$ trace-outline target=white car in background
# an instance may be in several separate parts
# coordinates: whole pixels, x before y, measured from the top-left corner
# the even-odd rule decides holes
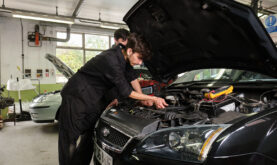
[[[46,93],[39,95],[33,99],[29,106],[30,112],[31,117],[34,122],[41,123],[50,122],[54,122],[56,115],[58,109],[61,104],[62,99],[60,94],[60,90],[57,90],[57,91]],[[74,73],[69,67],[56,57],[55,56],[50,54],[46,54],[45,58],[52,62],[59,72],[61,72],[67,79],[71,77]]]
[[[50,122],[54,122],[56,114],[57,111],[61,103],[62,98],[61,98],[60,94],[60,90],[52,92],[51,92],[40,95],[33,99],[29,106],[30,112],[29,110],[32,120],[35,122],[39,123]]]

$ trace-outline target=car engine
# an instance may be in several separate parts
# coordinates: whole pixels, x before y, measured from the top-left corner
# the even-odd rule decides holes
[[[255,92],[244,89],[228,94],[222,95],[213,99],[209,99],[205,98],[204,94],[212,90],[207,88],[195,89],[186,88],[184,89],[167,89],[160,94],[159,96],[165,99],[169,106],[164,109],[159,110],[154,107],[147,107],[143,106],[138,102],[133,100],[123,101],[120,104],[118,110],[140,119],[152,119],[159,120],[159,129],[187,125],[210,124],[215,124],[232,123],[252,114],[259,112],[265,109],[272,108],[277,105],[277,90],[263,90]]]

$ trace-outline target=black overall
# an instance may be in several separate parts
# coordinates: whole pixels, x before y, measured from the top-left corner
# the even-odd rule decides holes
[[[102,112],[109,102],[106,101],[104,96],[110,89],[116,89],[118,94],[122,97],[128,97],[132,90],[130,82],[137,78],[137,75],[129,63],[125,61],[124,56],[121,51],[121,47],[120,45],[105,51],[89,61],[71,78],[69,80],[61,92],[62,102],[58,115],[60,128],[59,131],[59,161],[60,165],[80,164],[84,165],[88,165],[91,161],[93,150],[93,142],[92,138],[93,134],[93,130],[96,122],[99,118]],[[79,137],[80,139],[80,144],[76,144]]]

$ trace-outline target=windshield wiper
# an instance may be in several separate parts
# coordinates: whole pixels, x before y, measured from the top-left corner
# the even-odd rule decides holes
[[[257,79],[255,80],[251,80],[237,81],[233,83],[236,84],[260,84],[263,83],[261,84],[268,83],[277,83],[277,79]]]

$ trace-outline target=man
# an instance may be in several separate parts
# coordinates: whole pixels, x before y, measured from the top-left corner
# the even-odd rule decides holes
[[[127,30],[123,28],[119,28],[121,29],[117,29],[114,33],[114,38],[115,44],[111,47],[115,47],[120,44],[121,44],[122,47],[125,47],[127,43],[128,40],[127,39],[130,34],[131,33]],[[105,97],[108,102],[110,102],[110,104],[105,108],[107,108],[111,107],[115,105],[117,106],[118,104],[118,93],[116,90],[116,88],[114,88],[108,92]],[[137,80],[132,80],[132,82],[130,82],[133,88],[134,86],[135,88],[134,90],[139,93],[142,93],[141,87],[138,80],[136,79]],[[146,100],[148,101],[142,100],[141,103],[146,106],[152,106],[154,103],[150,100]],[[136,76],[135,74],[134,76]]]
[[[121,28],[119,29],[118,29],[114,32],[114,36],[115,46],[119,44],[121,44],[125,46],[127,43],[127,37],[129,36],[130,32],[128,30]]]
[[[95,124],[107,104],[103,96],[104,96],[106,92],[115,87],[120,95],[123,97],[128,97],[139,100],[149,100],[154,102],[157,108],[161,109],[167,105],[164,99],[158,97],[145,95],[135,91],[133,89],[137,90],[137,83],[132,83],[136,78],[132,66],[141,64],[143,60],[149,57],[150,51],[146,43],[141,36],[132,33],[128,38],[126,49],[118,46],[102,52],[102,53],[89,61],[74,75],[69,80],[61,92],[62,100],[59,115],[59,122],[60,126],[59,131],[59,159],[60,165],[78,164],[87,165],[90,163],[93,151],[93,144],[92,137]],[[133,90],[129,84],[130,80]],[[79,143],[76,142],[80,139]]]
[[[130,34],[131,33],[127,30],[123,28],[119,28],[121,29],[117,29],[114,33],[114,40],[115,44],[111,46],[113,47],[111,48],[113,48],[119,45],[120,43],[121,45],[119,46],[125,47],[127,43],[127,39]],[[117,106],[118,104],[118,91],[117,93],[116,88],[114,88],[110,90],[106,93],[105,98],[107,102],[111,102],[110,103],[106,108],[107,108],[111,107],[115,105]]]

